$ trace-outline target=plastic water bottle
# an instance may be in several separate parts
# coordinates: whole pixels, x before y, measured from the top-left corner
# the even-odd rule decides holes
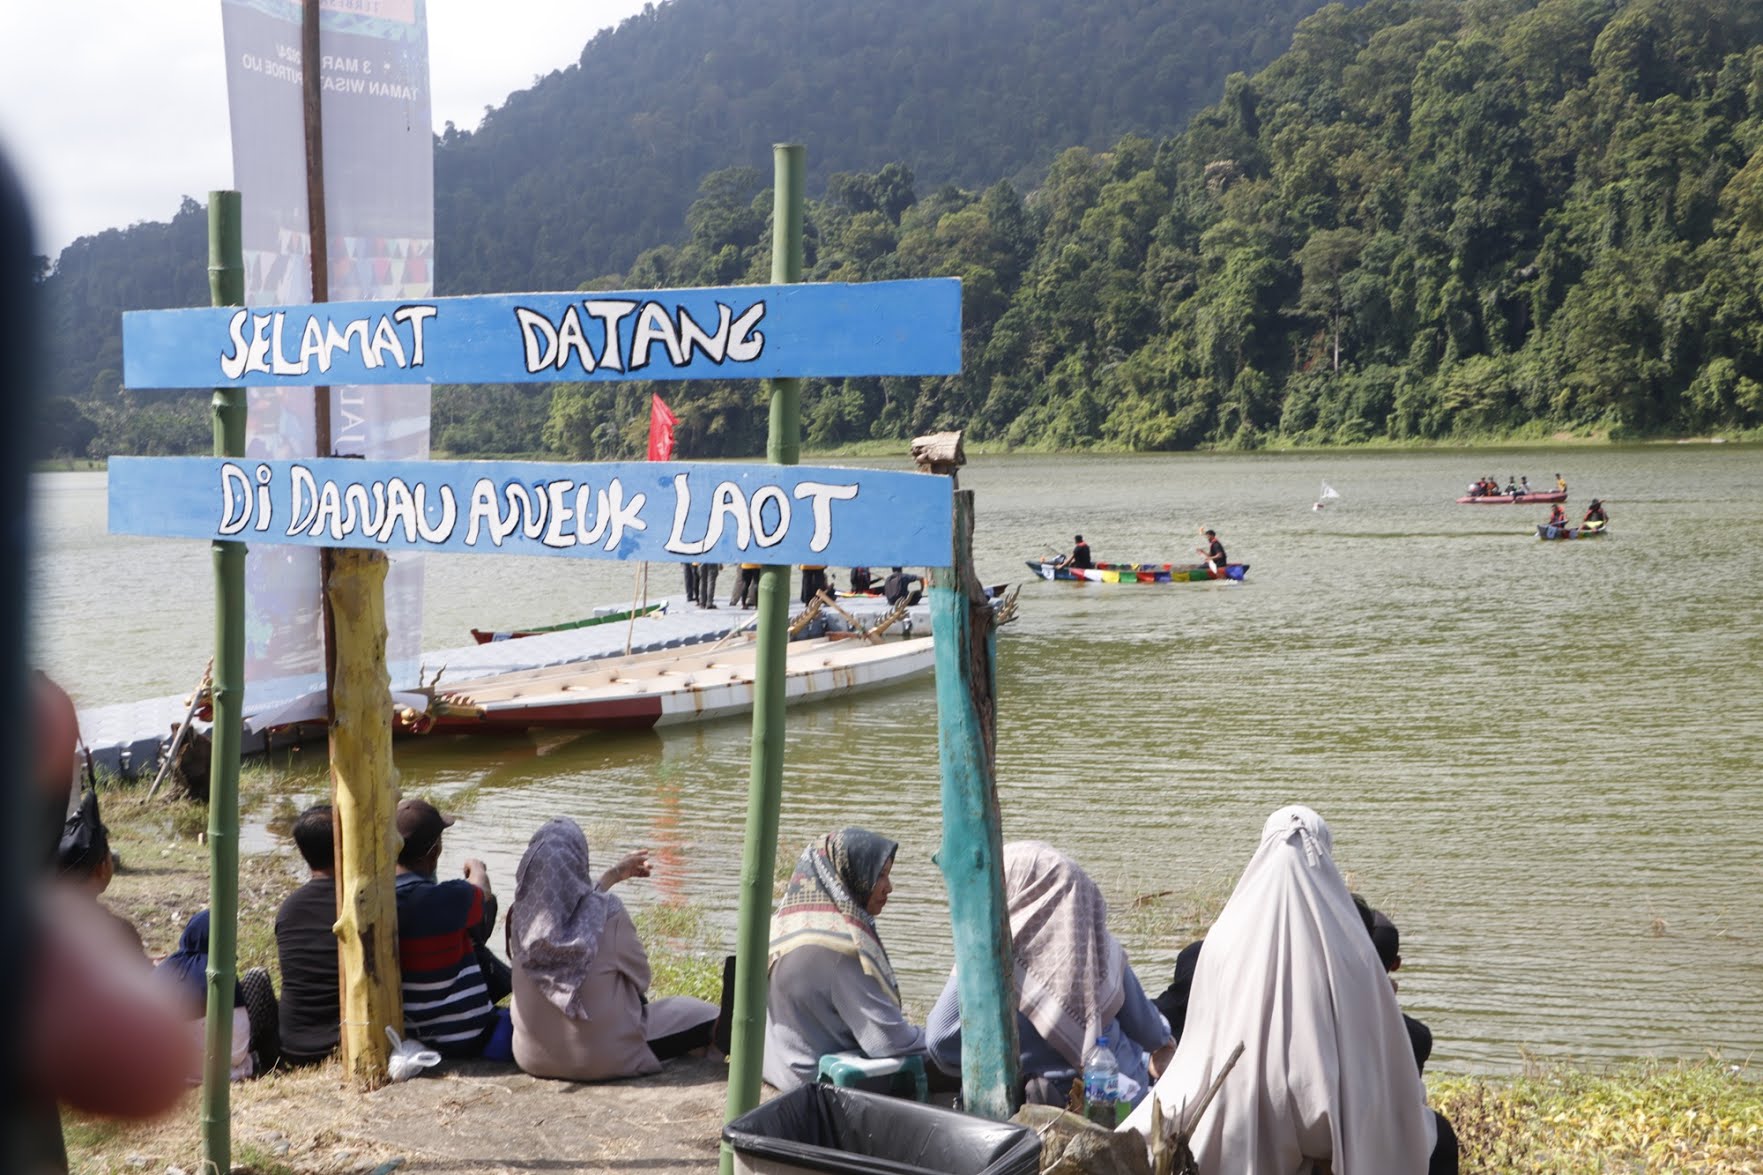
[[[1085,1118],[1112,1131],[1118,1124],[1119,1080],[1118,1063],[1106,1036],[1099,1036],[1085,1060],[1083,1078],[1085,1101]]]

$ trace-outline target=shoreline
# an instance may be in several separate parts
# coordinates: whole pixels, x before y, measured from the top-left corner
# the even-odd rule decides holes
[[[710,1172],[715,1166],[725,1091],[721,1062],[692,1060],[672,1064],[658,1077],[591,1085],[533,1079],[508,1066],[479,1062],[447,1065],[417,1079],[363,1095],[352,1090],[336,1061],[232,1085],[235,1163],[256,1175],[333,1175],[400,1170],[427,1172],[524,1171],[540,1165],[574,1169]],[[1720,1172],[1763,1168],[1763,1076],[1751,1063],[1712,1057],[1591,1066],[1527,1063],[1518,1076],[1428,1072],[1429,1099],[1451,1119],[1462,1141],[1464,1171],[1545,1172],[1641,1168]],[[206,808],[186,799],[145,801],[143,788],[109,786],[103,792],[104,815],[124,865],[103,901],[136,924],[152,953],[169,950],[186,919],[207,902]],[[127,1123],[63,1115],[72,1169],[86,1172],[195,1171],[199,1145],[198,1094],[194,1088],[176,1110],[155,1122]],[[295,854],[279,847],[241,854],[239,966],[267,966],[278,979],[272,928],[275,908],[306,872]],[[655,994],[703,993],[720,979],[700,916],[689,906],[641,920],[655,975]],[[288,794],[312,789],[314,778],[267,766],[248,769],[241,781],[242,806],[275,830],[295,815]]]
[[[1742,450],[1763,446],[1763,431],[1733,435],[1668,436],[1613,440],[1606,434],[1556,433],[1546,437],[1521,436],[1415,441],[1366,440],[1337,444],[1312,444],[1275,440],[1253,447],[1202,447],[1178,450],[1155,450],[1105,446],[1070,448],[1006,445],[984,441],[963,444],[968,457],[1054,456],[1069,457],[1094,456],[1118,457],[1295,456],[1430,453],[1485,453],[1570,448],[1594,450],[1656,449],[1670,447],[1731,447]],[[803,458],[905,458],[908,441],[874,440],[821,448],[803,446]],[[549,453],[463,453],[435,451],[430,460],[487,461],[521,461],[578,464],[563,455]],[[108,458],[62,458],[32,462],[32,474],[106,472]],[[764,462],[763,453],[705,460],[734,463]]]

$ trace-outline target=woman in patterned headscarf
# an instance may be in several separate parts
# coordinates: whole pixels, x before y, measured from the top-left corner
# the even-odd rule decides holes
[[[590,875],[588,843],[575,821],[556,818],[536,831],[516,871],[516,890],[506,923],[512,975],[513,1054],[521,1069],[536,1076],[580,1080],[608,1079],[657,1073],[663,1061],[711,1043],[718,1007],[687,996],[645,1001],[651,975],[646,953],[620,899],[606,891],[620,880],[651,875],[646,852],[632,853],[603,874],[597,885]]]
[[[808,845],[800,857],[772,921],[769,954],[770,979],[764,1067],[764,1080],[783,1091],[814,1081],[822,1054],[857,1051],[872,1057],[905,1056],[924,1052],[924,1033],[905,1018],[894,973],[873,921],[892,893],[891,868],[898,844],[861,828],[845,828]]]
[[[1122,1101],[1136,1102],[1175,1049],[1168,1025],[1143,991],[1118,940],[1106,929],[1106,904],[1096,884],[1077,863],[1044,842],[1026,841],[1004,845],[1004,888],[1011,930],[1017,994],[1020,1073],[1028,1102],[1065,1105],[1073,1078],[1083,1070],[1085,1056],[1098,1037],[1106,1036],[1120,1070]],[[953,973],[927,1020],[928,1049],[940,1068],[955,1074],[960,1070],[960,1008],[956,977]]]

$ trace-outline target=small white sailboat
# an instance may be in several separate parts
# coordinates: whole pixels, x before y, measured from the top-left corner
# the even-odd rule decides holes
[[[1321,485],[1319,497],[1313,505],[1313,511],[1320,511],[1324,510],[1328,502],[1335,499],[1339,499],[1340,494],[1330,485],[1325,480]]]

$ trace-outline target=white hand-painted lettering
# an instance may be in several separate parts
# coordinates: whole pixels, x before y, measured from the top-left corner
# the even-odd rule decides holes
[[[708,538],[695,542],[686,540],[683,536],[684,527],[690,512],[691,494],[688,474],[681,473],[674,476],[675,504],[673,523],[665,549],[676,554],[700,555],[710,548]]]
[[[250,478],[242,468],[228,461],[221,466],[222,498],[222,508],[221,521],[217,529],[220,535],[231,535],[242,531],[251,519],[253,508]]]
[[[670,361],[676,368],[685,364],[676,327],[666,308],[659,303],[651,301],[642,306],[634,332],[631,351],[630,370],[637,371],[649,365],[651,348],[656,341],[661,341],[666,347]],[[682,306],[679,310],[681,318],[690,317]]]
[[[810,549],[817,553],[825,550],[832,536],[830,503],[834,500],[855,500],[859,494],[859,486],[856,482],[838,485],[812,481],[802,481],[796,487],[793,494],[797,499],[812,498],[813,529],[810,541]]]
[[[575,515],[565,499],[576,483],[566,480],[553,480],[544,484],[550,519],[542,540],[543,544],[554,549],[567,549],[575,544],[575,536],[565,530],[573,521]]]
[[[750,507],[754,537],[759,547],[768,548],[782,541],[789,529],[791,512],[789,498],[782,487],[768,484],[756,491],[752,497]],[[777,525],[768,531],[765,525],[765,509],[768,504],[774,506],[777,516]]]
[[[481,527],[487,526],[493,535],[495,523],[499,520],[498,502],[499,498],[494,482],[488,478],[479,478],[475,482],[471,491],[467,533],[465,542],[468,547],[475,547],[478,542]],[[500,538],[495,538],[496,545],[500,545]]]
[[[288,377],[308,377],[315,373],[328,374],[338,353],[358,352],[363,365],[371,370],[388,364],[404,370],[422,366],[425,360],[425,324],[439,312],[437,307],[426,304],[404,304],[389,314],[377,313],[344,321],[340,330],[337,320],[308,311],[255,313],[246,308],[236,311],[228,321],[229,349],[218,357],[223,378],[234,382],[251,372]],[[298,335],[298,359],[289,358],[290,335]]]
[[[298,463],[290,467],[290,524],[285,533],[291,537],[306,531],[311,524],[312,514],[316,513],[318,493],[315,479],[310,470]],[[304,505],[309,499],[311,507]]]
[[[582,303],[589,315],[601,321],[604,329],[600,366],[613,370],[624,371],[618,325],[623,319],[636,310],[638,303],[623,299],[588,299]]]
[[[758,358],[763,352],[765,336],[755,329],[764,316],[766,309],[765,301],[759,301],[743,312],[732,324],[731,331],[738,332],[731,337],[726,350],[729,359],[739,362],[747,362]]]
[[[617,550],[623,541],[625,531],[647,531],[647,523],[639,516],[647,496],[640,492],[633,495],[627,504],[624,500],[621,479],[614,477],[607,488],[610,519],[609,533],[603,549],[607,551]]]
[[[725,481],[718,484],[712,495],[708,533],[705,541],[707,551],[720,540],[724,527],[724,518],[733,519],[736,529],[736,545],[738,550],[746,551],[750,544],[750,518],[745,497],[738,485],[732,482]]]

